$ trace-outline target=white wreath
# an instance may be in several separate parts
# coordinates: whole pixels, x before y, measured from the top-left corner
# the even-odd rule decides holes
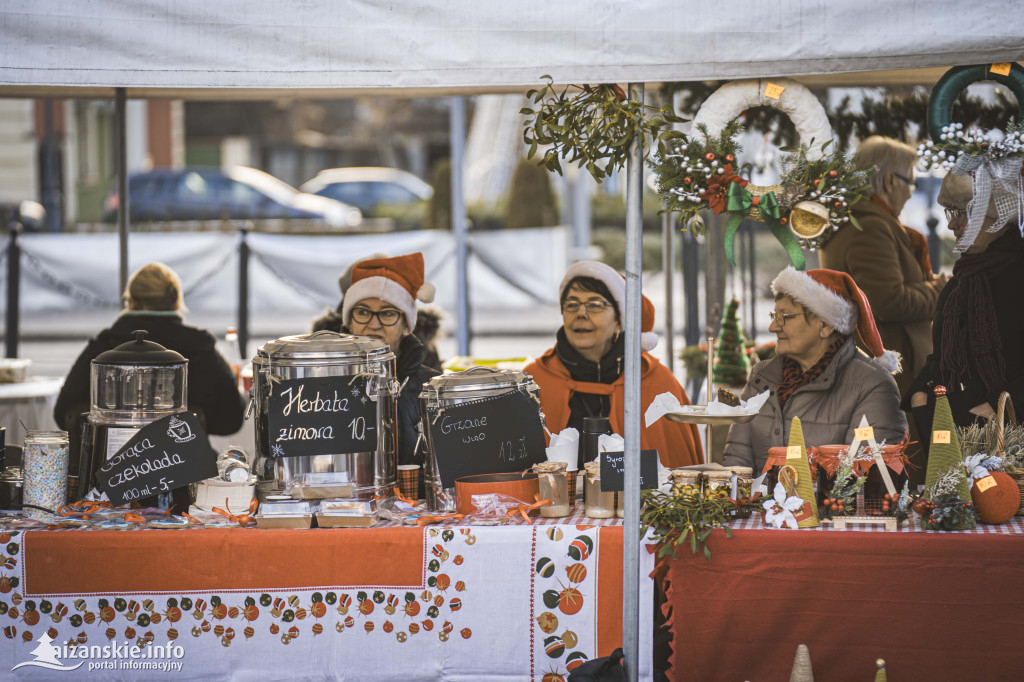
[[[770,106],[788,115],[800,136],[801,145],[807,148],[807,159],[813,162],[822,158],[821,146],[826,142],[833,139],[832,129],[824,107],[808,88],[799,82],[786,78],[735,80],[722,86],[703,103],[692,121],[691,136],[697,134],[698,124],[706,125],[708,137],[718,137],[729,122],[748,109],[761,106]],[[769,83],[785,88],[778,99],[765,97],[765,90]]]

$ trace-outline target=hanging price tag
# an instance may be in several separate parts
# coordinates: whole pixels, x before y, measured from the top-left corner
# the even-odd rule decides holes
[[[999,75],[1005,76],[1009,76],[1011,69],[1011,63],[994,63],[990,65],[989,70],[992,73]]]
[[[800,446],[787,446],[786,459],[802,459],[802,450]]]
[[[766,84],[765,93],[765,97],[771,99],[778,100],[785,89],[785,86],[781,86],[770,82]]]
[[[865,427],[861,428],[855,428],[855,438],[861,441],[868,441],[874,439],[873,427]]]
[[[951,443],[951,438],[950,431],[946,430],[941,430],[933,432],[933,436],[932,443],[941,444],[947,444]]]
[[[993,476],[990,475],[978,480],[977,480],[975,484],[977,487],[979,492],[983,492],[997,485],[997,484]]]

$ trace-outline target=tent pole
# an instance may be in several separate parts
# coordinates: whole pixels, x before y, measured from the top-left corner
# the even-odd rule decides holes
[[[623,559],[623,648],[627,681],[637,681],[639,672],[639,623],[640,481],[640,438],[641,416],[640,393],[640,359],[641,307],[643,164],[642,139],[638,136],[631,142],[626,169],[626,254],[625,355],[624,454],[625,466],[624,479],[625,509]],[[644,85],[633,83],[630,87],[630,97],[644,101]]]
[[[458,356],[469,356],[470,334],[470,326],[467,281],[468,252],[467,245],[468,234],[463,187],[466,130],[465,111],[465,98],[461,96],[450,97],[451,201],[452,233],[456,243],[456,317],[458,321],[456,335]]]
[[[116,165],[118,192],[118,218],[119,240],[119,296],[126,289],[128,281],[128,246],[129,224],[129,203],[127,169],[127,134],[126,111],[126,90],[123,86],[116,88],[115,111],[117,150]]]
[[[674,345],[674,306],[673,301],[674,281],[674,256],[675,248],[674,244],[673,213],[666,212],[662,217],[663,247],[663,272],[665,279],[665,307],[664,316],[666,328],[665,333],[665,352],[666,364],[670,372],[674,372],[674,362],[675,358]]]

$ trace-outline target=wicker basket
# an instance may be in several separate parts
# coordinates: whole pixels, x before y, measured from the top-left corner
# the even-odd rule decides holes
[[[1011,426],[1016,426],[1017,422],[1010,394],[1004,391],[999,398],[996,417],[998,427],[997,436],[996,456],[1005,457],[1005,442],[1004,442],[1006,423],[1008,418]],[[1016,516],[1024,516],[1024,468],[1016,467],[1011,471],[1007,472],[1014,479],[1021,491],[1021,504],[1017,512]]]

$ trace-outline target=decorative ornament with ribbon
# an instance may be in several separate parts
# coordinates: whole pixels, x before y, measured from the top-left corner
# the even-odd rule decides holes
[[[783,247],[797,270],[804,270],[806,266],[805,258],[799,244],[792,234],[784,225],[788,220],[782,217],[780,207],[774,192],[769,191],[762,194],[755,194],[746,188],[748,183],[733,182],[729,187],[726,209],[731,213],[725,235],[725,245],[726,255],[731,265],[736,268],[734,256],[734,241],[736,233],[743,220],[756,208],[762,221],[766,224]]]

